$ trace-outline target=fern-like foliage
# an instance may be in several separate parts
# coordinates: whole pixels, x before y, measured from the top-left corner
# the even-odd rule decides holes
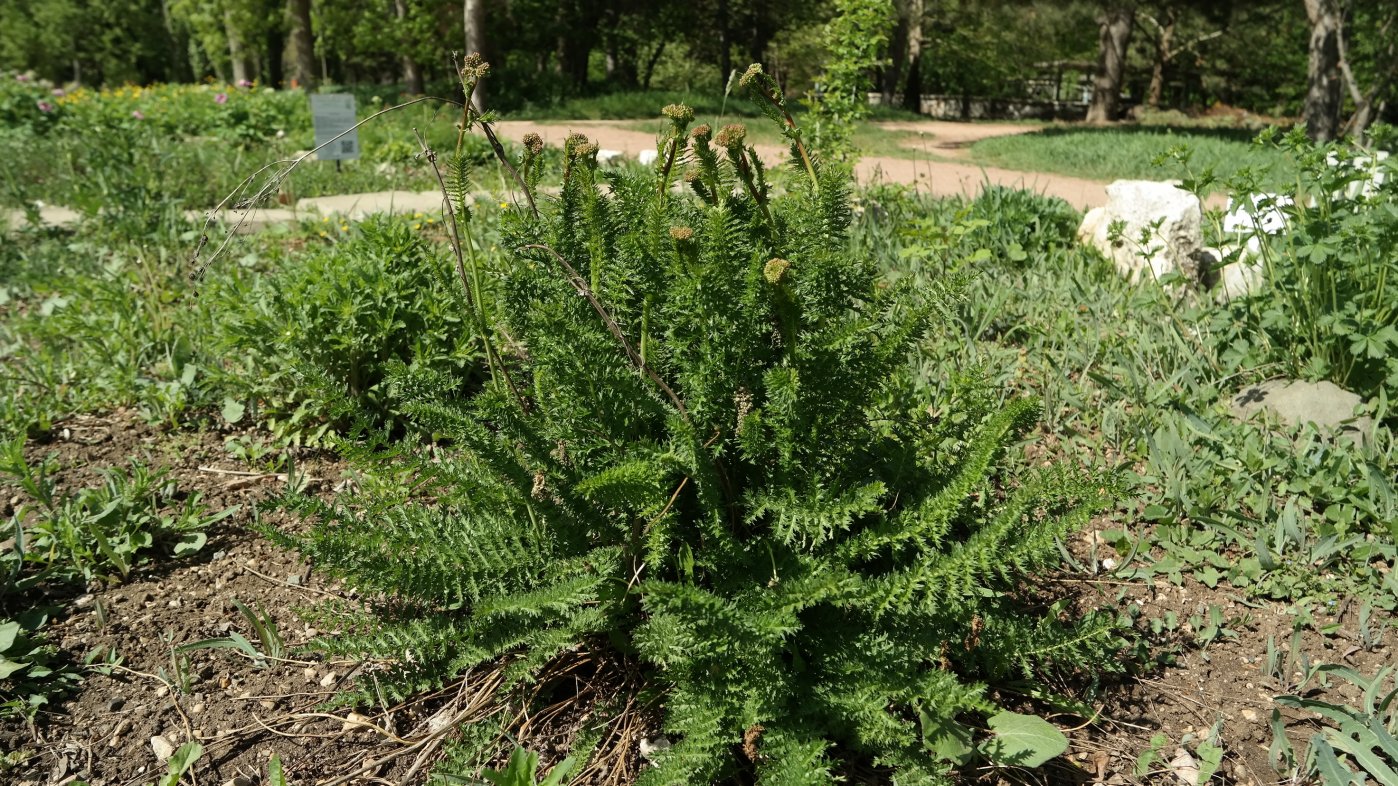
[[[1057,468],[1010,478],[1003,455],[1036,422],[1037,404],[979,395],[959,399],[954,417],[938,416],[911,377],[908,352],[939,324],[952,290],[882,285],[871,262],[848,252],[849,185],[838,170],[800,164],[775,172],[784,188],[771,186],[739,128],[686,130],[687,114],[666,109],[678,161],[647,174],[601,174],[585,138],[568,139],[562,193],[532,212],[509,210],[502,233],[509,259],[492,275],[498,342],[512,382],[467,397],[428,368],[400,369],[394,383],[415,425],[438,444],[416,460],[411,496],[368,490],[330,505],[301,501],[318,526],[290,539],[318,565],[342,577],[371,599],[364,608],[322,610],[344,632],[324,647],[381,660],[391,667],[377,679],[403,693],[443,681],[476,664],[509,655],[524,681],[567,647],[599,638],[649,664],[674,744],[643,775],[645,785],[722,782],[743,768],[763,784],[831,784],[849,757],[894,769],[900,782],[937,782],[949,769],[924,739],[935,731],[995,711],[984,684],[1098,656],[1113,640],[1104,624],[1059,622],[1060,609],[1034,603],[1025,576],[1056,558],[1056,541],[1105,504],[1107,493],[1099,479]],[[682,195],[661,177],[669,170],[698,194]],[[758,102],[773,102],[768,81],[751,80]]]

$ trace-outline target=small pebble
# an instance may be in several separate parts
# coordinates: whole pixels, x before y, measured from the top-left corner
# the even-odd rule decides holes
[[[319,683],[323,687],[329,687],[335,683],[337,679],[337,675],[334,671],[330,671],[323,676]]]
[[[82,609],[90,607],[94,605],[96,599],[93,594],[84,594],[76,599],[74,602],[74,606],[79,609]]]
[[[288,574],[286,581],[287,584],[293,586],[300,586],[302,582],[302,577],[298,574]]]
[[[108,712],[116,712],[121,710],[125,704],[125,698],[118,696],[110,700],[107,705]]]
[[[170,740],[163,736],[155,736],[150,739],[150,744],[154,752],[157,759],[162,762],[166,761],[175,753],[175,746]]]

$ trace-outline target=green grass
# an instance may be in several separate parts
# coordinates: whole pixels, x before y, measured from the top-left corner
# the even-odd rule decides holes
[[[1182,128],[1166,126],[1137,126],[1114,128],[1055,127],[1031,134],[997,137],[978,142],[970,148],[973,158],[981,164],[1021,171],[1047,172],[1105,181],[1120,179],[1172,179],[1182,177],[1181,169],[1170,162],[1157,167],[1154,162],[1178,146],[1188,145],[1192,152],[1191,167],[1198,172],[1209,166],[1220,172],[1231,172],[1241,167],[1271,170],[1261,180],[1263,187],[1275,190],[1296,181],[1295,163],[1276,150],[1252,145],[1252,131],[1233,129]]]

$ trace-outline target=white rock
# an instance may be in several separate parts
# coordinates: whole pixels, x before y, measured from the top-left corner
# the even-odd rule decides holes
[[[1228,212],[1222,223],[1222,229],[1226,232],[1251,234],[1257,232],[1270,235],[1279,233],[1286,228],[1287,220],[1282,208],[1294,206],[1294,200],[1287,195],[1268,193],[1260,193],[1251,195],[1250,205],[1241,205],[1235,197],[1229,197]]]
[[[1347,198],[1372,197],[1386,181],[1387,168],[1384,164],[1390,154],[1386,151],[1378,151],[1374,157],[1366,156],[1357,156],[1343,163],[1334,151],[1327,155],[1327,163],[1333,167],[1342,167],[1353,170],[1357,174],[1356,178],[1347,184],[1344,194]]]
[[[1184,748],[1176,748],[1173,757],[1167,766],[1172,773],[1186,786],[1197,786],[1200,772],[1197,761]]]
[[[639,748],[641,757],[648,760],[652,758],[655,754],[669,749],[672,745],[670,741],[665,737],[661,736],[653,740],[644,737],[640,742]]]
[[[1241,260],[1221,267],[1218,271],[1218,282],[1216,286],[1216,297],[1221,300],[1230,300],[1248,295],[1260,288],[1264,279],[1264,268],[1260,261]]]
[[[153,736],[150,740],[150,744],[158,760],[164,762],[171,758],[175,751],[175,747],[173,743],[164,736]]]
[[[641,165],[646,166],[654,164],[658,158],[658,151],[651,149],[643,149],[638,155],[638,161]]]
[[[596,158],[599,164],[608,165],[623,158],[624,154],[622,151],[610,149],[600,149],[597,153]]]
[[[1119,273],[1133,282],[1148,278],[1155,280],[1177,270],[1188,280],[1200,280],[1200,270],[1195,254],[1202,246],[1202,207],[1199,198],[1169,182],[1118,180],[1107,187],[1108,205],[1088,212],[1079,228],[1079,239],[1096,249],[1113,262]],[[1113,226],[1119,227],[1121,234],[1113,239]]]

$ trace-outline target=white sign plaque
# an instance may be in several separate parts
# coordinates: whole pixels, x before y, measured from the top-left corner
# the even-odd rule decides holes
[[[311,94],[310,99],[316,147],[328,144],[316,154],[319,160],[352,160],[361,157],[357,130],[351,130],[356,122],[355,98],[349,94]]]

